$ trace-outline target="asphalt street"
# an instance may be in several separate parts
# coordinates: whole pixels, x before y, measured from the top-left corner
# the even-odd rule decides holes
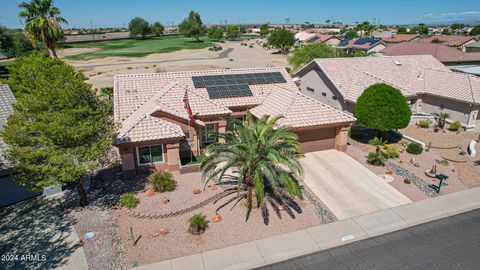
[[[480,208],[473,211],[439,220],[416,226],[384,235],[371,238],[335,248],[295,258],[282,262],[259,268],[263,270],[275,270],[298,269],[304,270],[333,269],[353,269],[357,270],[366,269],[387,269],[391,270],[400,269],[433,269],[437,270],[444,269],[480,269]]]

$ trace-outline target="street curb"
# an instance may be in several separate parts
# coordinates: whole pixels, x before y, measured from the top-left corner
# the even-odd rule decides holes
[[[393,232],[417,225],[459,214],[480,208],[480,187],[432,198],[371,213],[288,233],[224,248],[200,253],[134,268],[140,270],[156,269],[163,270],[176,270],[188,265],[190,269],[204,270],[209,269],[246,269],[263,266],[287,260],[296,257],[351,243],[368,238]]]

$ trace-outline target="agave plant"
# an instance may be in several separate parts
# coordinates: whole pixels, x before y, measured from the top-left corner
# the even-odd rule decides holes
[[[205,152],[206,156],[201,165],[203,176],[207,183],[213,180],[220,185],[236,185],[223,198],[233,194],[237,194],[218,207],[217,211],[233,202],[232,208],[242,200],[246,201],[247,210],[246,217],[247,222],[255,201],[256,206],[261,208],[265,224],[268,224],[268,209],[266,205],[266,200],[281,219],[280,209],[284,209],[293,219],[295,216],[292,209],[301,214],[301,209],[294,198],[302,199],[302,192],[297,179],[304,173],[299,160],[304,155],[299,150],[298,136],[291,132],[291,126],[278,126],[278,121],[283,117],[279,116],[271,117],[265,116],[255,121],[252,114],[248,113],[245,121],[229,119],[229,126],[235,127],[225,133],[215,134],[218,138],[222,138],[226,143],[216,143],[208,146]]]

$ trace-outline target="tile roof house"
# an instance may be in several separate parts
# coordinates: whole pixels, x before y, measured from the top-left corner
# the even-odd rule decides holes
[[[477,42],[467,44],[466,46],[465,44],[466,52],[480,52],[480,41],[475,41]]]
[[[377,83],[386,83],[400,90],[409,102],[413,112],[420,113],[435,113],[441,110],[449,113],[451,120],[459,120],[466,128],[474,128],[478,123],[478,112],[480,108],[480,78],[474,76],[451,71],[431,55],[414,55],[410,56],[392,56],[316,59],[297,72],[301,82],[300,88],[303,93],[335,108],[353,113],[356,101],[366,88]]]
[[[10,162],[6,159],[5,154],[8,149],[8,146],[0,136],[0,207],[12,204],[38,195],[38,193],[28,191],[23,187],[17,184],[13,180],[13,171]],[[2,130],[7,121],[8,116],[14,111],[12,105],[16,100],[14,95],[7,84],[0,83],[0,131]]]
[[[439,43],[408,42],[392,45],[387,47],[379,52],[388,56],[413,55],[431,55],[446,65],[460,65],[458,64],[480,63],[480,53],[474,53],[464,52],[443,44]]]
[[[328,149],[346,150],[346,135],[348,128],[355,120],[352,116],[308,97],[298,91],[298,88],[284,68],[270,67],[264,68],[234,69],[121,75],[114,76],[114,121],[120,125],[117,137],[116,145],[121,155],[124,176],[128,178],[138,173],[156,168],[182,171],[192,156],[198,156],[204,148],[214,140],[209,133],[214,131],[223,132],[228,128],[226,118],[233,117],[243,119],[249,109],[255,117],[280,114],[284,116],[280,124],[294,127],[293,132],[299,135],[301,150],[306,152]],[[195,117],[191,123],[184,101],[185,95]]]
[[[418,39],[419,35],[417,34],[395,34],[394,36],[381,38],[381,40],[388,44],[391,44],[405,42],[409,42]]]
[[[472,43],[476,42],[477,40],[475,37],[471,36],[448,35],[447,35],[437,35],[432,37],[424,38],[420,38],[415,42],[428,43],[441,43],[441,44],[460,49],[460,50],[465,52],[466,50],[465,46]]]
[[[370,53],[375,53],[380,51],[386,47],[386,45],[382,40],[369,38],[345,38],[336,46],[343,49],[344,49],[349,53],[361,52]]]
[[[15,98],[8,85],[0,83],[0,132],[7,121],[8,116],[13,112],[12,104],[15,102]],[[0,136],[0,171],[5,171],[10,169],[10,164],[4,156],[5,151],[7,150],[7,146]]]

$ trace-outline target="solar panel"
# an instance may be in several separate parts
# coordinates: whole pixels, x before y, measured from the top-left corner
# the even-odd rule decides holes
[[[251,96],[253,95],[251,91],[249,86],[245,84],[231,84],[233,85],[228,85],[208,86],[206,87],[208,94],[211,99],[225,98],[234,97],[238,97]]]
[[[222,98],[246,96],[253,96],[249,85],[273,83],[285,83],[286,81],[281,72],[270,72],[268,73],[258,73],[236,74],[221,75],[201,76],[193,76],[192,79],[195,88],[206,88],[210,98],[214,99],[218,98]]]

